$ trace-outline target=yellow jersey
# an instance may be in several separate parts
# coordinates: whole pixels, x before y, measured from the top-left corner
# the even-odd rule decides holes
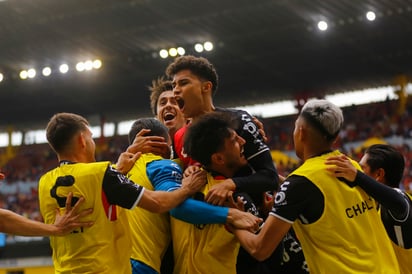
[[[325,161],[329,156],[341,155],[337,150],[320,156],[311,158],[307,160],[291,174],[305,177],[313,183],[322,193],[324,197],[324,208],[321,217],[313,223],[305,224],[299,220],[294,222],[293,227],[300,241],[311,273],[400,273],[394,252],[378,213],[376,202],[359,187],[351,187],[341,182],[326,170]],[[358,163],[352,162],[358,167]]]
[[[93,208],[93,213],[85,218],[94,222],[93,226],[86,228],[80,228],[63,237],[50,237],[50,242],[53,252],[52,257],[56,273],[108,273],[131,274],[130,258],[131,246],[129,231],[129,226],[125,210],[117,206],[109,204],[103,190],[102,183],[107,170],[111,168],[109,162],[98,162],[94,163],[82,163],[64,164],[48,172],[41,177],[39,184],[39,198],[40,210],[45,222],[50,224],[55,222],[55,209],[65,207],[65,198],[71,191],[74,197],[84,197],[85,201],[80,209]],[[139,192],[143,193],[143,189],[139,188]]]
[[[224,224],[190,224],[171,217],[173,249],[175,262],[174,274],[202,274],[206,273],[215,274],[236,274],[236,260],[240,245],[234,235],[226,230]],[[208,173],[208,182],[203,189],[201,194],[206,195],[210,188],[221,181],[214,178]]]

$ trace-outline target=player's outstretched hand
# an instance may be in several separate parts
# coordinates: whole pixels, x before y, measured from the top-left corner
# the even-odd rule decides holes
[[[62,236],[67,234],[71,232],[75,229],[81,227],[89,227],[95,223],[91,221],[81,221],[82,218],[89,215],[94,211],[90,208],[79,211],[81,204],[85,201],[84,197],[80,197],[76,204],[75,204],[73,208],[71,207],[71,203],[73,195],[74,194],[70,192],[66,200],[66,204],[65,213],[61,214],[59,209],[56,209],[56,218],[54,224],[56,226],[57,230],[55,234],[57,236]]]
[[[116,164],[116,170],[123,174],[127,174],[141,155],[141,152],[133,153],[128,152],[125,152],[121,153]]]

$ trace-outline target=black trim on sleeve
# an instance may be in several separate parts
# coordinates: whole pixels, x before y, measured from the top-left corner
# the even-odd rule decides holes
[[[305,224],[309,224],[315,222],[322,216],[324,208],[324,197],[319,188],[308,179],[306,177],[297,175],[290,175],[281,186],[275,198],[275,203],[272,212],[275,214],[292,222],[298,219]]]
[[[109,165],[105,173],[103,180],[103,190],[106,196],[109,203],[125,208],[129,209],[133,207],[138,199],[142,191],[143,187],[132,182],[125,176]]]
[[[378,182],[371,177],[367,175],[360,171],[358,171],[354,182],[377,201],[385,208],[391,211],[392,215],[398,219],[403,219],[408,214],[409,210],[409,203],[405,196],[397,190]]]
[[[277,171],[273,164],[271,156],[269,151],[265,151],[248,161],[250,166],[244,168],[234,176],[233,180],[236,185],[236,191],[241,192],[245,192],[249,193],[252,197],[252,199],[259,203],[256,199],[260,200],[263,192],[270,191],[276,191],[278,188],[278,178]],[[253,171],[250,171],[252,167]],[[250,173],[254,171],[254,173]],[[244,174],[247,173],[248,175]]]

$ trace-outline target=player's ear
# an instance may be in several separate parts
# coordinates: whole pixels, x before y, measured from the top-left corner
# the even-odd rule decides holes
[[[381,183],[385,182],[385,170],[382,168],[378,168],[375,172],[376,176],[375,174],[375,177],[378,182],[383,182]]]
[[[202,91],[204,92],[208,92],[212,93],[212,90],[213,86],[212,82],[208,81],[203,81],[202,84]]]
[[[82,147],[86,147],[86,139],[83,132],[80,132],[77,138],[77,140],[78,144]]]
[[[224,158],[222,154],[218,152],[214,153],[213,153],[211,157],[211,163],[215,165],[220,165],[224,164]]]

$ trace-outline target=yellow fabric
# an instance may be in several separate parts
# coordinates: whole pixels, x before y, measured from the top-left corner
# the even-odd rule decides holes
[[[300,241],[311,273],[365,273],[399,273],[398,265],[388,237],[376,208],[376,202],[359,187],[352,188],[340,181],[326,170],[325,161],[327,157],[341,155],[338,150],[321,156],[308,159],[296,170],[292,174],[306,177],[321,190],[324,196],[325,204],[323,213],[319,220],[311,224],[304,224],[297,220],[293,226]],[[358,164],[353,162],[358,168]]]
[[[412,257],[412,248],[408,249],[403,248],[399,247],[396,243],[391,242],[395,252],[397,258],[399,263],[400,272],[398,273],[405,274],[411,274],[412,272],[412,261],[411,263]]]
[[[94,220],[94,225],[89,228],[82,228],[64,237],[50,237],[50,241],[53,252],[52,257],[56,273],[108,273],[131,274],[130,256],[131,248],[127,218],[125,211],[118,207],[113,206],[111,210],[117,210],[117,220],[113,221],[109,220],[104,210],[102,198],[102,180],[109,162],[98,162],[96,163],[80,163],[63,165],[52,170],[41,177],[39,184],[39,196],[40,210],[46,224],[54,223],[55,217],[55,210],[58,206],[57,200],[51,196],[51,190],[56,186],[57,182],[66,176],[73,176],[75,182],[70,186],[58,186],[56,192],[59,197],[67,196],[69,192],[73,192],[75,197],[83,196],[86,200],[80,209],[93,208],[93,213],[84,220]],[[67,183],[71,180],[65,180]]]
[[[373,145],[378,144],[387,144],[387,143],[384,139],[376,137],[371,137],[369,138],[363,142],[360,146],[355,149],[355,152],[359,153],[366,149],[367,148]]]
[[[239,244],[234,235],[228,232],[222,224],[195,225],[183,222],[172,217],[171,219],[173,247],[175,262],[174,274],[202,274],[206,273],[211,274],[236,274],[236,260],[239,248]],[[221,181],[215,180],[209,173],[207,183],[202,192],[206,195],[210,188]]]
[[[139,207],[135,207],[134,209],[127,212],[131,231],[132,247],[132,253],[131,258],[142,262],[151,267],[160,273],[161,261],[166,251],[171,239],[170,223],[169,214],[167,213],[161,214],[153,213]],[[162,159],[161,157],[151,154],[142,154],[128,174],[130,179],[149,190],[155,190],[146,173],[146,165],[153,161]]]
[[[275,163],[281,163],[285,164],[285,165],[289,163],[298,164],[299,162],[300,161],[296,158],[291,157],[285,153],[281,151],[277,150],[271,150],[271,154],[272,158]]]

